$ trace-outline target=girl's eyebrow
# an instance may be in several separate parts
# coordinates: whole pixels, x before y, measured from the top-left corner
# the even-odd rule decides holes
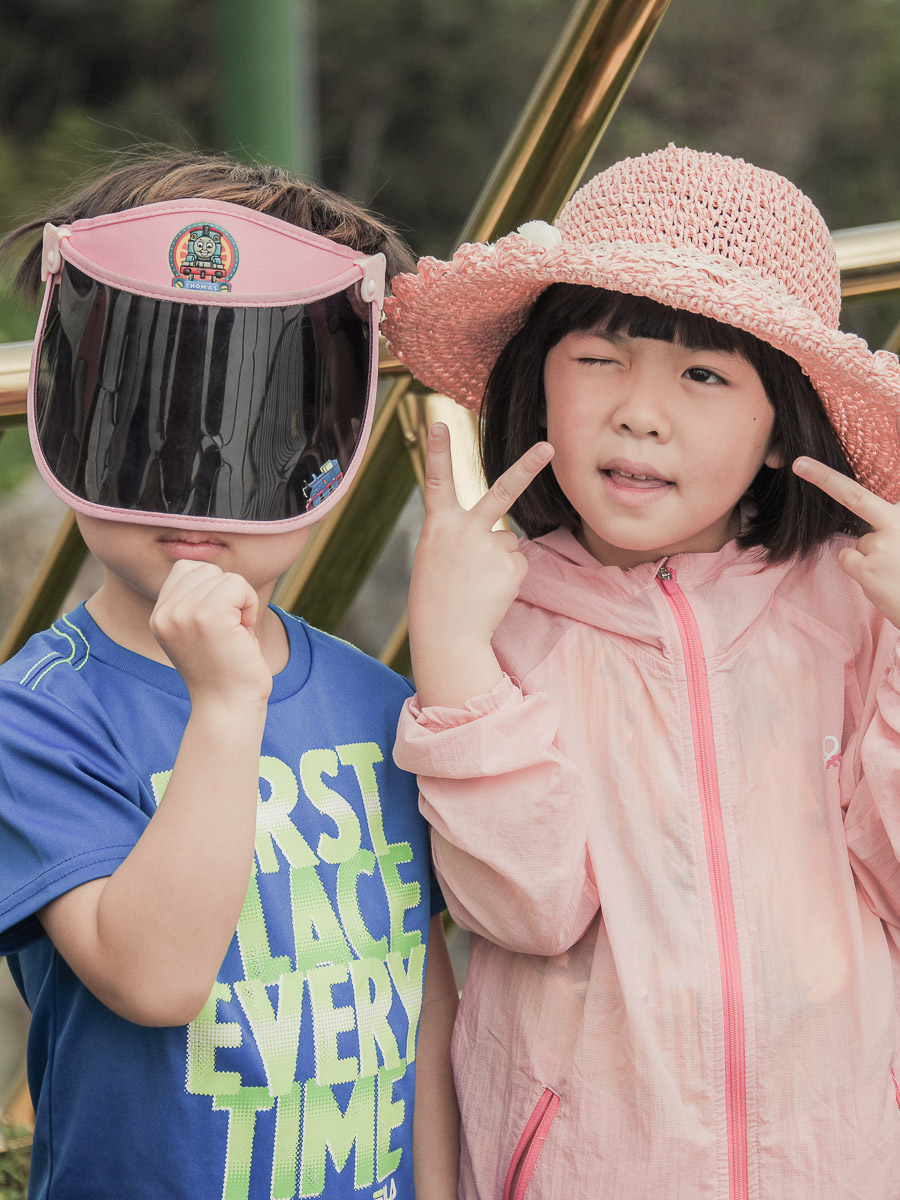
[[[588,337],[593,336],[600,337],[616,345],[620,345],[632,340],[631,336],[625,332],[621,331],[612,331],[599,324],[597,324],[578,331],[582,336]]]
[[[701,344],[696,344],[690,341],[679,340],[675,343],[691,353],[708,354],[718,354],[733,357],[744,358],[738,349],[734,348],[718,347],[712,347],[705,343]]]
[[[713,347],[704,342],[694,342],[680,338],[656,337],[650,334],[644,336],[676,346],[692,354],[711,355],[721,355],[731,358],[745,359],[737,348]],[[620,346],[634,341],[636,336],[622,330],[611,330],[598,323],[580,330],[573,331],[575,336],[598,337],[615,345]]]

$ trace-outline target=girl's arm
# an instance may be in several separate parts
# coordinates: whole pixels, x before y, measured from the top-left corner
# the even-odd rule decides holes
[[[900,648],[895,631],[888,626],[876,647],[869,679],[861,681],[865,702],[860,728],[845,748],[840,766],[842,790],[847,797],[843,828],[853,871],[866,896],[870,908],[884,921],[900,930]]]
[[[548,955],[559,953],[581,937],[600,904],[586,855],[587,807],[579,774],[554,747],[558,723],[556,707],[546,696],[523,697],[518,687],[504,675],[491,643],[494,633],[516,597],[528,566],[513,534],[492,528],[553,455],[549,444],[540,442],[499,478],[485,496],[468,512],[459,505],[453,484],[448,430],[440,423],[430,429],[426,471],[424,524],[415,555],[409,607],[410,642],[417,697],[403,712],[395,755],[398,765],[419,775],[422,811],[432,825],[434,857],[450,911],[459,924],[515,951]]]
[[[450,1058],[450,1042],[458,1004],[458,995],[445,939],[441,916],[431,917],[428,953],[416,1056],[415,1108],[413,1130],[414,1175],[417,1200],[456,1200],[459,1170],[459,1117]]]
[[[80,979],[108,1007],[128,1020],[147,1025],[182,1025],[193,1019],[206,1001],[237,924],[249,882],[254,845],[260,749],[272,676],[253,634],[259,600],[246,580],[207,564],[181,562],[176,564],[161,592],[151,621],[155,634],[184,679],[191,696],[191,712],[168,786],[156,812],[131,852],[113,874],[76,887],[44,907],[38,915],[52,941]]]
[[[869,665],[857,660],[857,669],[865,673],[860,682],[865,706],[858,731],[847,748],[841,765],[843,790],[847,796],[844,830],[853,869],[875,914],[895,928],[900,928],[900,646],[896,632],[900,625],[900,505],[890,504],[852,479],[812,459],[800,458],[792,465],[795,473],[833,498],[872,527],[854,546],[842,549],[837,559],[845,573],[856,582],[872,605],[885,619]]]
[[[472,700],[463,711],[434,708],[423,710],[414,699],[402,712],[394,755],[398,765],[419,775],[421,810],[433,828],[432,847],[436,870],[452,917],[460,925],[512,951],[549,956],[564,952],[581,938],[599,910],[599,895],[587,852],[589,808],[580,772],[555,746],[559,715],[556,703],[544,693],[526,695],[506,676],[491,694]]]

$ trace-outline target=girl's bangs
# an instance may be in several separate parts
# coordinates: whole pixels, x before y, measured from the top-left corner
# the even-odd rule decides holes
[[[673,308],[646,297],[601,289],[585,285],[554,284],[543,293],[537,304],[547,306],[547,311],[561,338],[566,332],[581,331],[598,326],[611,333],[620,333],[633,337],[676,343],[693,350],[713,350],[738,353],[746,358],[751,345],[758,343],[758,339],[734,327],[699,314]]]
[[[629,336],[676,343],[692,350],[713,350],[745,354],[748,335],[732,326],[718,322],[703,315],[673,308],[650,299],[625,293],[608,293],[609,305],[602,319],[603,326],[610,332],[623,333]]]

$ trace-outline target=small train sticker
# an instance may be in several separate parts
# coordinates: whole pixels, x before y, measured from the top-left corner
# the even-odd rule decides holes
[[[314,474],[311,479],[303,488],[304,495],[307,499],[306,510],[307,512],[321,504],[336,488],[343,477],[339,463],[333,459],[329,459],[323,464],[320,472]]]
[[[235,241],[224,229],[210,223],[195,223],[181,230],[171,244],[169,255],[170,266],[173,274],[172,285],[186,290],[216,292],[231,292],[230,281],[238,267],[238,251]]]

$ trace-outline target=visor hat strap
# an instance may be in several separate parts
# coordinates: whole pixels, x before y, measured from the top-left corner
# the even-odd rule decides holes
[[[60,244],[62,239],[70,237],[70,229],[65,226],[57,227],[48,222],[44,225],[41,267],[41,281],[46,282],[49,277],[55,275],[61,270],[62,262],[62,256]]]

